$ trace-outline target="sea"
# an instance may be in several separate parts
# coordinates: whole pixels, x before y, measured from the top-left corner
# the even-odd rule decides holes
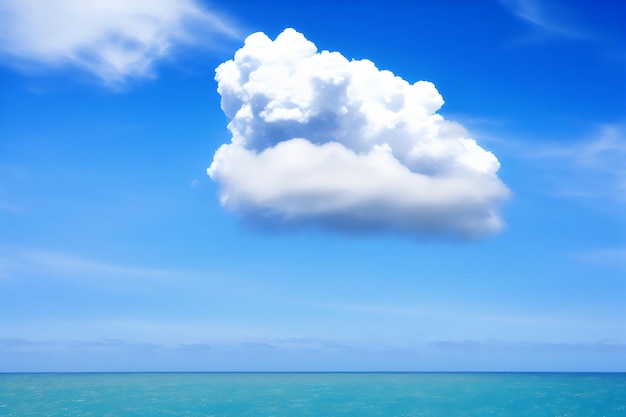
[[[0,416],[235,416],[322,416],[327,417],[405,416],[470,417],[499,416],[626,417],[626,373],[69,373],[61,374],[0,374]]]

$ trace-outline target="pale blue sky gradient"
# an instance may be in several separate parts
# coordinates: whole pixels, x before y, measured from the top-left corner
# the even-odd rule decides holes
[[[206,15],[182,20],[187,37],[169,37],[170,47],[158,54],[153,43],[141,53],[146,67],[105,67],[106,63],[44,56],[23,40],[23,31],[1,31],[0,103],[0,371],[448,371],[626,371],[626,9],[620,2],[552,1],[364,1],[357,8],[350,1],[273,1],[192,2]],[[463,124],[480,146],[494,153],[502,165],[498,174],[512,193],[500,211],[506,226],[496,235],[475,240],[415,237],[393,232],[346,233],[313,227],[253,228],[219,204],[219,185],[205,174],[217,149],[231,140],[214,78],[216,66],[233,57],[247,35],[261,30],[273,39],[288,26],[300,31],[321,50],[337,51],[349,59],[368,59],[410,82],[432,81],[446,102],[439,114]],[[0,26],[9,19],[10,1],[2,1]],[[161,33],[178,33],[160,25]]]

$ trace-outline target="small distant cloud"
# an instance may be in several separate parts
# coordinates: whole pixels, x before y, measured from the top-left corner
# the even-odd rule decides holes
[[[0,340],[0,348],[5,349],[22,349],[40,346],[48,346],[52,343],[49,342],[33,341],[27,339],[17,338],[5,338]]]
[[[239,343],[239,347],[244,349],[246,350],[250,349],[251,350],[255,350],[278,349],[273,345],[269,343],[263,342],[256,342],[246,341],[244,342]]]
[[[496,233],[504,227],[498,208],[510,193],[497,174],[500,164],[495,156],[478,145],[460,124],[446,120],[437,112],[444,102],[434,85],[426,81],[410,83],[388,71],[379,69],[369,60],[348,60],[338,52],[318,51],[315,45],[293,29],[286,29],[273,41],[263,33],[251,34],[234,58],[217,67],[216,76],[223,111],[231,120],[228,126],[233,141],[219,148],[207,173],[221,185],[221,203],[253,223],[265,226],[313,225],[332,230],[346,232],[392,231],[416,236],[475,237]]]
[[[118,86],[130,78],[151,77],[154,62],[171,54],[175,46],[183,44],[198,44],[201,33],[204,45],[214,38],[237,37],[236,30],[215,13],[207,10],[197,0],[80,0],[4,0],[0,6],[0,51],[22,65],[43,64],[51,67],[76,66],[92,73],[111,86]]]
[[[200,342],[194,342],[196,343],[192,343],[184,344],[180,345],[179,348],[181,351],[188,351],[205,352],[210,351],[214,349],[214,346],[208,343]]]
[[[143,350],[150,349],[160,349],[164,348],[160,345],[152,343],[146,343],[130,342],[120,339],[109,339],[106,338],[97,340],[78,341],[68,342],[70,349],[93,350],[126,350],[139,348]]]

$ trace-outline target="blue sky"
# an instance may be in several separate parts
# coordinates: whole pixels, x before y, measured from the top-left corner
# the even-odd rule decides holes
[[[623,3],[609,2],[517,0],[472,2],[461,1],[363,2],[356,9],[351,2],[213,1],[94,2],[4,0],[0,8],[0,371],[447,371],[626,371],[626,33]]]

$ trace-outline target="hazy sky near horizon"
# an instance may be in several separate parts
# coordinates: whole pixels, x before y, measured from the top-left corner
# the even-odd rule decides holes
[[[314,1],[294,2],[138,0],[134,1],[0,0],[0,363],[0,372],[32,371],[626,371],[626,7],[625,3],[551,0],[420,1]]]

